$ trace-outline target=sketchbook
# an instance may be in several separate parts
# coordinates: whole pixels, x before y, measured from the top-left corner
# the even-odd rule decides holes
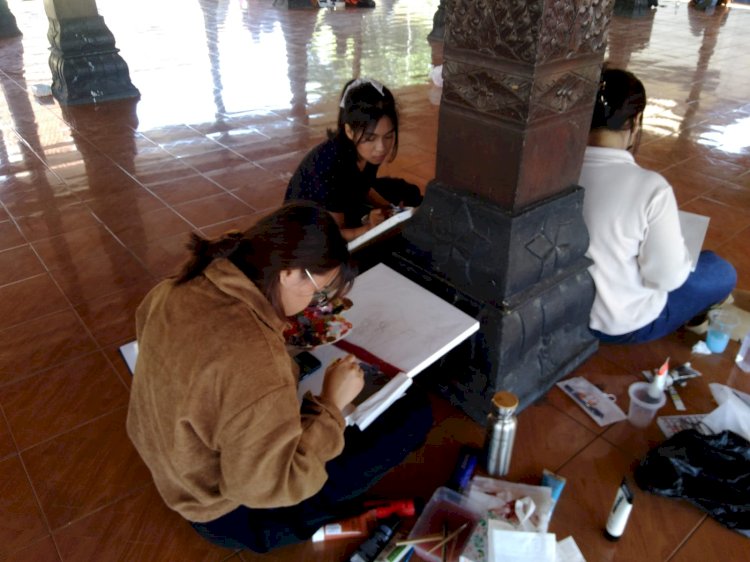
[[[708,227],[710,217],[680,210],[679,215],[680,225],[683,237],[691,259],[691,271],[695,271],[700,253],[704,242]]]
[[[345,415],[349,424],[357,424],[362,430],[407,390],[412,378],[436,361],[479,329],[479,321],[385,265],[381,263],[357,277],[348,297],[354,305],[344,314],[354,327],[341,343],[345,342],[396,368],[398,372],[386,385],[373,393],[369,398]],[[321,361],[323,367],[300,383],[300,397],[308,390],[316,394],[321,390],[325,368],[334,358],[345,356],[348,352],[334,345],[317,347],[310,352]],[[373,363],[365,358],[359,357],[366,363]]]
[[[405,207],[395,213],[383,222],[369,230],[360,236],[352,240],[348,244],[348,248],[350,252],[358,248],[412,217],[416,209],[412,207]]]

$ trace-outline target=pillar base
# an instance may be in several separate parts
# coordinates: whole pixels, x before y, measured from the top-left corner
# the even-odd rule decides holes
[[[313,0],[287,0],[287,5],[288,9],[320,9],[316,2]]]
[[[658,7],[658,0],[615,0],[613,13],[617,16],[633,18],[641,18],[649,15],[653,12],[652,9]]]
[[[492,203],[434,182],[428,187],[425,199],[415,217],[406,223],[402,245],[393,252],[390,262],[395,269],[479,320],[481,329],[469,340],[452,351],[431,369],[426,381],[435,382],[441,393],[473,419],[483,422],[489,410],[491,397],[497,390],[510,390],[518,395],[521,409],[543,396],[555,383],[576,368],[598,349],[598,341],[588,330],[589,315],[596,288],[587,270],[591,262],[584,255],[588,245],[588,236],[581,213],[583,190],[578,188],[543,202],[512,217]]]
[[[49,62],[52,73],[52,94],[63,105],[73,105],[97,103],[113,100],[140,97],[140,92],[131,84],[128,68],[115,45],[114,37],[105,24],[101,16],[55,20],[51,19],[48,35],[51,45],[51,52]]]

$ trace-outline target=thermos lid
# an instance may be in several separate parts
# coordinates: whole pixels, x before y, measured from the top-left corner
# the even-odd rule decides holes
[[[517,407],[519,403],[518,399],[515,394],[508,391],[500,391],[495,393],[492,399],[492,402],[495,407],[502,411],[509,412],[513,412]]]

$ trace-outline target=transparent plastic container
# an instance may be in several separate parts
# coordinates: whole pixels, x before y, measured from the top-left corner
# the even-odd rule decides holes
[[[451,562],[458,562],[460,556],[467,541],[471,536],[474,528],[483,515],[482,509],[467,497],[448,488],[440,487],[434,493],[428,502],[409,535],[409,539],[419,538],[435,534],[441,534],[445,531],[449,534],[461,528],[454,541],[446,542],[447,550],[446,561]],[[428,552],[439,543],[439,540],[415,545],[415,553],[420,560],[431,562],[442,562],[442,550],[439,546],[434,552]]]

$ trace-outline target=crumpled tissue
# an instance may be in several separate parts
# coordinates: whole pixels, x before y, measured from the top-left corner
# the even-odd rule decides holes
[[[712,354],[711,350],[708,347],[705,341],[699,340],[692,348],[692,353],[702,355],[708,355]]]

